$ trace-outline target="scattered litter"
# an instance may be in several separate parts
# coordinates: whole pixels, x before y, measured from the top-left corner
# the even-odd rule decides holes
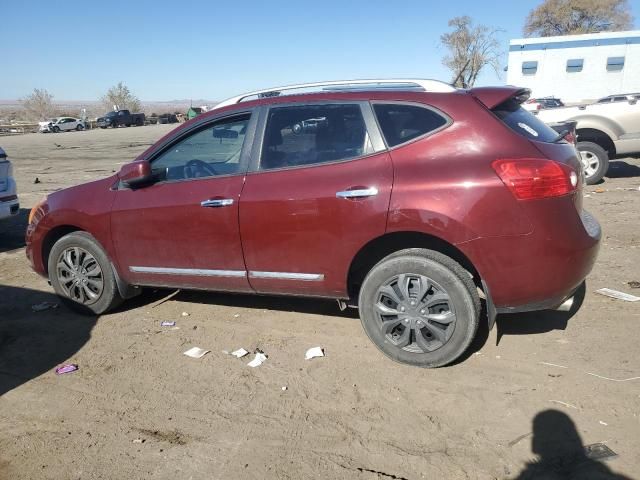
[[[176,326],[175,326],[170,329],[170,330],[174,331],[176,330],[180,330],[180,327]]]
[[[249,354],[249,352],[243,348],[238,349],[238,350],[231,352],[231,355],[235,356],[237,358],[241,358]]]
[[[563,368],[567,369],[569,367],[552,363],[544,362],[539,362],[540,364],[557,367],[559,368]]]
[[[237,318],[241,315],[239,314],[234,314],[233,317],[235,318]]]
[[[640,301],[640,297],[639,297],[622,292],[614,290],[607,288],[601,288],[595,292],[608,297],[609,297],[621,300],[632,302]]]
[[[150,308],[155,308],[160,305],[171,299],[181,291],[180,289],[179,289],[157,301],[150,306]]]
[[[172,327],[176,325],[176,322],[174,321],[163,321],[162,323],[161,321],[161,326],[164,327]]]
[[[602,188],[597,188],[596,190],[595,188],[595,193],[604,193],[606,190]]]
[[[305,355],[305,359],[308,360],[317,357],[324,357],[324,350],[320,347],[314,347],[309,349],[308,349]]]
[[[590,194],[586,194],[585,196],[584,194],[584,198],[591,198],[591,195]]]
[[[640,282],[638,281],[631,281],[626,283],[632,288],[640,288]]]
[[[194,358],[198,359],[203,357],[205,355],[210,352],[209,350],[205,350],[198,347],[194,347],[184,352],[184,355]]]
[[[501,356],[500,355],[496,355],[495,358],[497,359],[501,359]]]
[[[512,447],[524,439],[533,434],[531,433],[533,432],[528,432],[528,433],[521,435],[517,437],[513,440],[508,443],[507,445],[510,447]]]
[[[145,442],[145,440],[143,439],[137,438],[133,440],[132,443],[139,444],[141,444]]]
[[[286,386],[284,386],[281,388],[283,392],[284,391],[285,391],[289,388]]]
[[[565,406],[571,408],[575,409],[579,409],[577,406],[564,402],[557,400],[549,400],[549,402],[557,403]]]
[[[68,364],[57,367],[55,371],[57,375],[60,375],[73,372],[78,370],[79,368],[77,364]]]
[[[45,311],[46,310],[59,308],[57,303],[47,302],[46,301],[38,304],[32,305],[32,311],[35,312]]]
[[[183,316],[181,317],[187,317],[191,314],[187,313],[189,312],[183,311],[181,315]]]
[[[640,378],[640,377],[633,377],[625,379],[615,379],[599,375],[593,373],[585,372],[588,375],[607,380],[617,382],[624,382],[628,381],[639,380]]]
[[[592,460],[599,460],[617,456],[618,455],[607,446],[602,443],[596,443],[584,447],[585,451],[585,455]]]
[[[266,361],[267,357],[264,353],[258,352],[257,352],[253,360],[247,364],[249,367],[253,367],[254,368],[259,366]]]
[[[479,356],[477,355],[482,355],[482,352],[475,352],[474,355]]]
[[[601,421],[599,421],[600,424],[606,426],[607,426],[609,425],[605,422]]]
[[[38,177],[36,177],[33,183],[36,184],[42,183],[41,182]]]

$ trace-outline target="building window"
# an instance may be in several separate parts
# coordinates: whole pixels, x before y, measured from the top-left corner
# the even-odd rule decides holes
[[[581,72],[583,68],[584,59],[570,59],[568,60],[567,61],[566,68],[566,72],[572,73],[575,72]]]
[[[538,62],[536,61],[526,61],[522,63],[522,74],[525,75],[532,75],[536,74],[538,66]]]
[[[625,57],[608,57],[607,62],[607,71],[619,71],[623,70],[625,61]]]

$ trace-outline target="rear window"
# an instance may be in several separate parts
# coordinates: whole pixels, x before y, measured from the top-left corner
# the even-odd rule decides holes
[[[419,106],[402,104],[377,104],[373,105],[374,110],[379,124],[388,146],[393,147],[439,129],[447,124],[448,120],[436,112],[428,108]]]
[[[519,103],[511,99],[499,105],[492,110],[494,114],[506,124],[511,129],[517,133],[529,139],[548,143],[552,143],[558,137],[558,133],[535,116],[521,107]]]

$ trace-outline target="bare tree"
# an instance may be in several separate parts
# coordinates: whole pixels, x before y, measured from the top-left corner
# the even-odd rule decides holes
[[[501,55],[500,45],[495,36],[500,30],[494,29],[484,25],[473,26],[473,20],[468,16],[462,16],[451,19],[447,24],[454,29],[450,32],[441,35],[441,43],[448,49],[448,53],[443,59],[443,64],[453,72],[452,84],[457,87],[468,88],[472,87],[476,81],[479,74],[485,67],[490,66],[499,75],[499,62]]]
[[[128,87],[123,82],[119,82],[118,84],[110,88],[107,92],[101,99],[101,101],[107,110],[111,110],[115,107],[119,109],[127,109],[133,112],[137,112],[141,110],[141,102],[136,96],[132,94]]]
[[[543,37],[558,35],[593,33],[604,31],[617,31],[633,28],[633,17],[627,0],[544,0],[542,4],[529,12],[523,29],[526,36],[538,35]]]
[[[54,110],[53,101],[53,96],[45,89],[34,88],[33,92],[29,95],[22,99],[20,101],[27,112],[27,116],[32,119],[44,120],[52,116]]]

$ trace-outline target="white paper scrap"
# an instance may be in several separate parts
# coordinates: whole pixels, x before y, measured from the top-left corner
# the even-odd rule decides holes
[[[267,357],[265,354],[261,353],[256,353],[254,359],[250,362],[247,365],[254,368],[259,366],[266,361]]]
[[[238,349],[238,350],[231,352],[231,355],[236,356],[234,357],[239,358],[243,357],[249,353],[248,351],[243,348]]]
[[[602,288],[596,291],[596,293],[613,298],[626,301],[633,302],[640,301],[640,297],[639,297],[622,292],[614,290],[607,288]]]
[[[305,355],[305,359],[308,360],[317,357],[324,357],[324,352],[322,348],[320,347],[315,347],[308,349]]]
[[[205,355],[211,351],[203,349],[202,349],[198,347],[194,347],[184,352],[184,355],[194,358],[198,358],[197,359],[201,358]]]

